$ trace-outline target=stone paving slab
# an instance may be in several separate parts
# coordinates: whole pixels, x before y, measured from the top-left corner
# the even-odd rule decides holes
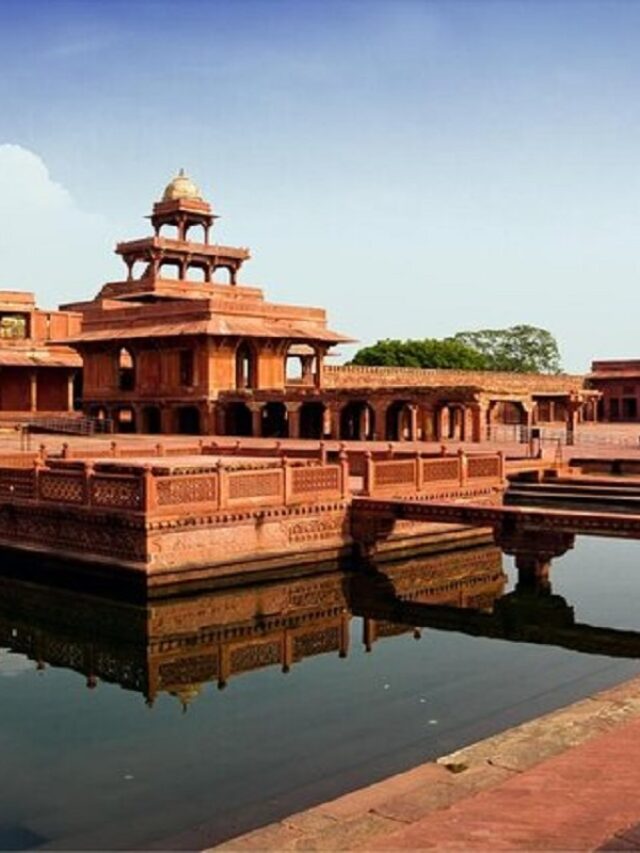
[[[370,849],[417,850],[592,850],[604,844],[616,831],[637,821],[640,811],[640,718],[558,754],[497,786],[395,832],[373,840]]]
[[[218,846],[217,850],[283,850],[506,849],[619,850],[640,849],[640,682],[640,677],[564,708],[378,783],[350,793]]]

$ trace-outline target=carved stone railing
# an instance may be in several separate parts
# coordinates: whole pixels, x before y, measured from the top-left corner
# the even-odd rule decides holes
[[[258,507],[286,506],[344,499],[347,495],[349,474],[346,459],[337,464],[304,463],[283,459],[277,462],[238,463],[228,467],[219,462],[207,469],[172,470],[170,466],[138,465],[123,460],[122,465],[104,464],[72,459],[51,459],[48,464],[37,459],[32,468],[0,468],[0,502],[34,502],[65,507],[88,507],[126,513],[146,513],[177,516],[206,508],[212,511],[254,509]]]
[[[418,452],[411,458],[405,455],[389,459],[375,459],[371,453],[365,453],[366,461],[364,473],[362,494],[369,496],[393,496],[438,494],[444,490],[453,490],[477,485],[501,487],[504,485],[504,460],[501,453],[476,454],[470,455],[461,451],[453,456],[441,456],[424,458]]]

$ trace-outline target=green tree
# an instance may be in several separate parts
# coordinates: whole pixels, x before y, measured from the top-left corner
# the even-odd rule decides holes
[[[388,339],[379,341],[374,345],[360,349],[355,355],[351,363],[355,365],[376,366],[400,366],[404,367],[476,370],[488,369],[487,359],[481,352],[454,338],[439,339],[409,340],[404,341]]]
[[[552,334],[547,330],[527,325],[517,325],[506,329],[488,329],[476,331],[465,331],[455,334],[454,340],[481,353],[486,358],[488,369],[497,371],[520,372],[532,372],[554,374],[560,373],[560,357],[557,344]]]

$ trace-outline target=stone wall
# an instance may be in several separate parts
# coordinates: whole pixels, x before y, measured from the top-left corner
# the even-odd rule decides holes
[[[584,387],[585,377],[581,375],[570,375],[522,374],[487,371],[471,371],[407,368],[401,367],[376,367],[343,365],[324,367],[323,384],[325,388],[337,388],[420,387],[473,387],[484,391],[533,394],[577,392]]]

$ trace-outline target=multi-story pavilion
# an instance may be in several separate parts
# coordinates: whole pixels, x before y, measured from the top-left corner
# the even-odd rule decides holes
[[[81,318],[79,314],[62,311],[46,311],[36,308],[34,294],[15,291],[0,291],[0,418],[5,421],[22,421],[47,415],[57,415],[71,413],[80,397],[81,359],[70,346],[52,341],[72,336],[79,331]]]
[[[247,249],[213,244],[209,238],[215,215],[192,181],[181,172],[166,188],[150,217],[154,236],[118,244],[116,251],[124,260],[128,273],[126,280],[106,284],[93,302],[75,305],[83,314],[82,332],[71,341],[81,354],[84,365],[84,410],[92,416],[113,417],[120,431],[252,434],[282,434],[295,431],[291,423],[298,411],[287,407],[282,395],[295,372],[296,386],[311,390],[315,397],[323,385],[324,358],[331,347],[349,338],[327,329],[325,312],[321,309],[268,303],[260,289],[237,283],[240,270],[249,253]],[[267,396],[264,403],[255,403],[257,393]]]
[[[452,439],[481,440],[498,424],[562,423],[572,428],[583,415],[595,419],[594,392],[585,392],[583,377],[378,368],[325,367],[325,356],[334,345],[350,339],[328,329],[323,309],[268,303],[260,289],[240,284],[238,279],[249,250],[210,243],[210,233],[216,216],[193,182],[182,173],[171,181],[150,216],[154,235],[115,247],[127,267],[126,280],[106,283],[94,301],[66,307],[83,312],[82,330],[70,342],[81,353],[84,366],[84,409],[88,415],[113,418],[119,431],[155,433],[205,433],[248,436],[399,440],[404,439]]]

